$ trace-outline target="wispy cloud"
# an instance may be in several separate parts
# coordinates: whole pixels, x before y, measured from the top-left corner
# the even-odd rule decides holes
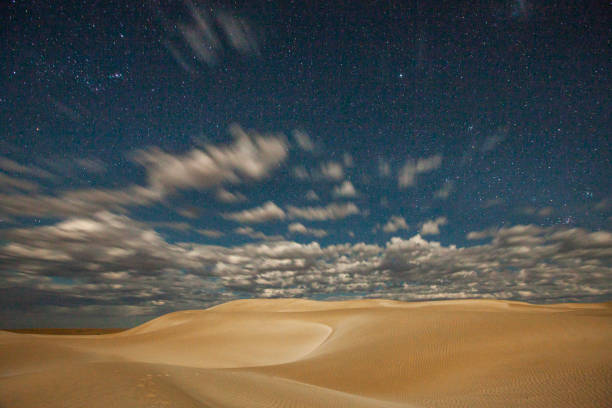
[[[4,157],[0,157],[0,169],[10,173],[15,173],[47,179],[52,179],[56,177],[47,171],[35,166],[27,166],[20,164],[17,162]]]
[[[393,233],[397,231],[402,229],[406,230],[410,228],[409,227],[405,220],[405,218],[400,216],[392,216],[388,222],[383,226],[383,231],[387,233]]]
[[[309,135],[305,131],[301,130],[293,130],[292,134],[298,146],[303,150],[311,152],[314,150],[314,144]]]
[[[224,218],[243,223],[261,223],[276,220],[282,220],[286,218],[285,212],[272,201],[268,201],[262,206],[238,212],[222,214]]]
[[[309,228],[300,223],[291,223],[288,227],[288,232],[295,233],[305,235],[311,235],[317,237],[323,237],[328,235],[327,231],[323,230],[324,229]]]
[[[223,188],[217,189],[216,196],[217,200],[226,203],[234,203],[246,201],[246,196],[239,192],[231,192]]]
[[[287,157],[287,141],[282,135],[262,136],[255,132],[247,132],[238,125],[234,124],[230,126],[229,131],[235,140],[231,146],[225,147],[208,146],[206,151],[195,149],[181,156],[172,155],[158,150],[141,151],[136,154],[136,161],[146,167],[150,188],[163,193],[171,192],[177,189],[200,188],[208,188],[226,182],[234,183],[239,181],[243,178],[258,180],[267,176],[271,170]]]
[[[333,203],[323,207],[301,207],[287,206],[288,213],[291,218],[300,218],[308,220],[314,220],[319,221],[341,219],[355,214],[359,214],[360,212],[357,206],[353,203],[347,203],[341,204]]]
[[[387,177],[391,176],[391,168],[390,164],[387,160],[381,159],[380,158],[378,165],[378,170],[379,176],[383,177]]]
[[[434,193],[434,197],[442,199],[446,199],[452,194],[455,189],[454,183],[451,181],[447,181]]]
[[[509,129],[506,125],[505,127],[500,127],[491,135],[486,138],[481,147],[481,151],[486,153],[496,149],[498,145],[504,141],[507,137]]]
[[[423,235],[436,235],[440,234],[439,226],[447,225],[448,221],[446,217],[442,216],[437,218],[434,220],[429,220],[425,222],[421,225],[420,233]]]
[[[339,186],[334,187],[333,191],[333,195],[337,197],[347,197],[349,198],[356,197],[358,194],[352,183],[349,181],[345,181]]]
[[[408,160],[400,170],[398,174],[398,186],[401,188],[405,188],[409,186],[414,186],[416,182],[416,177],[418,174],[430,172],[440,167],[442,160],[442,155],[435,155],[430,157],[416,160]]]
[[[218,230],[208,229],[197,229],[196,232],[207,237],[212,238],[219,238],[225,235],[224,233]]]
[[[333,181],[337,181],[341,180],[344,176],[344,172],[343,168],[341,164],[336,162],[331,161],[326,163],[322,163],[320,167],[320,175],[324,178]]]
[[[213,66],[219,62],[227,49],[234,50],[243,55],[258,55],[260,51],[260,37],[249,21],[244,18],[225,11],[210,11],[202,7],[197,6],[191,2],[186,2],[191,19],[177,22],[175,26],[179,35],[194,57],[202,63],[209,66]],[[172,39],[168,38],[162,42],[174,59],[185,71],[193,73],[194,67],[188,61],[191,57],[185,56]]]
[[[238,234],[247,236],[253,239],[259,240],[272,241],[277,241],[285,239],[280,235],[267,235],[261,231],[257,231],[250,227],[238,227],[234,229],[234,232]]]
[[[0,247],[0,261],[6,266],[0,273],[0,306],[21,305],[25,309],[69,305],[78,313],[82,305],[126,305],[160,311],[160,307],[196,307],[245,295],[256,297],[292,296],[335,296],[339,294],[409,300],[444,298],[508,298],[532,301],[560,301],[576,299],[605,299],[612,294],[607,277],[612,273],[609,249],[612,245],[612,233],[605,231],[590,232],[579,228],[543,228],[528,224],[489,230],[477,237],[491,237],[491,243],[464,248],[459,248],[425,240],[419,234],[407,239],[394,237],[382,246],[362,243],[322,246],[316,242],[305,244],[282,240],[227,247],[190,243],[170,244],[148,226],[123,216],[103,212],[87,217],[72,218],[50,226],[3,230],[4,243]],[[240,233],[260,239],[271,238],[246,227],[241,227]],[[311,230],[294,223],[289,232],[300,233]],[[52,277],[61,277],[68,283],[56,284]]]
[[[320,199],[316,192],[313,190],[309,190],[306,194],[306,196],[307,200],[312,201],[317,201]]]
[[[260,180],[268,176],[287,156],[287,141],[283,135],[261,135],[256,132],[247,132],[237,125],[231,125],[230,132],[234,137],[234,142],[227,146],[207,146],[204,150],[194,149],[184,154],[171,154],[155,149],[137,152],[134,159],[144,167],[147,177],[146,186],[133,185],[118,189],[87,189],[63,192],[57,195],[7,194],[0,194],[0,214],[28,216],[63,216],[84,215],[106,210],[115,211],[123,211],[125,206],[149,205],[159,201],[179,190],[190,189],[206,189],[216,187],[224,183],[237,183],[247,180]],[[10,161],[4,160],[4,165],[20,172],[33,170]]]

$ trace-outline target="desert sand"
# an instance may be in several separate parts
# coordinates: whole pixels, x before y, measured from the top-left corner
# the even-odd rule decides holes
[[[356,407],[612,407],[612,303],[538,306],[516,302],[479,300],[408,303],[383,300],[362,300],[329,302],[289,299],[234,301],[205,310],[170,313],[127,331],[102,335],[52,335],[22,334],[0,331],[0,407],[105,407]]]

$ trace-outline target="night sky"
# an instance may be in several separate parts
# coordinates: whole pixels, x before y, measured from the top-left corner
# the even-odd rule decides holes
[[[473,298],[511,299],[537,303],[612,301],[612,154],[610,141],[612,8],[607,2],[523,0],[471,1],[230,2],[128,1],[41,2],[12,0],[0,4],[0,326],[128,326],[174,310],[197,309],[242,297],[302,297],[324,299],[375,297],[410,301]]]

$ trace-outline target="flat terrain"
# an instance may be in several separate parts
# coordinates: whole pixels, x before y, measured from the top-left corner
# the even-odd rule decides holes
[[[28,334],[43,334],[66,335],[97,335],[118,333],[127,329],[119,328],[32,328],[30,329],[11,329],[6,331],[15,333]]]
[[[104,335],[54,334],[19,334],[0,330],[0,407],[65,407],[280,407],[608,407],[612,406],[612,304],[569,304],[537,306],[516,302],[477,300],[409,303],[381,300],[326,302],[290,299],[270,300],[240,300],[199,311],[183,311],[166,315],[129,330]]]

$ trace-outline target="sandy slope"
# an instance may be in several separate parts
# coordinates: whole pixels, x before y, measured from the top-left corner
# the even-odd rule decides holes
[[[125,332],[100,336],[50,336],[0,332],[0,407],[381,407],[599,407],[612,406],[612,304],[535,306],[514,302],[490,301],[458,301],[407,303],[379,300],[332,302],[285,299],[235,301],[206,310],[171,313]]]

